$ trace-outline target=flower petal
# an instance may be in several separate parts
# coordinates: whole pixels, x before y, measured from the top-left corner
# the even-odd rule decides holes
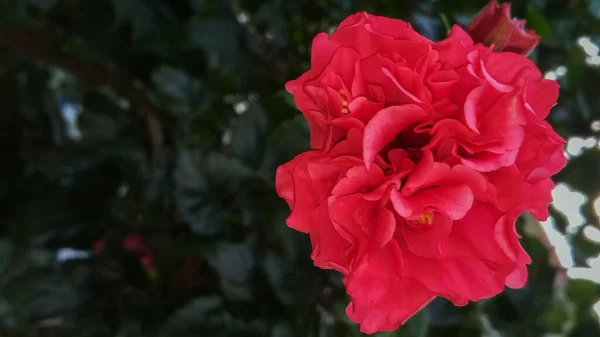
[[[402,194],[395,190],[391,192],[391,200],[395,210],[397,211],[399,215],[405,218],[413,218],[429,209],[433,209],[445,214],[454,220],[462,218],[470,209],[474,199],[471,189],[466,185],[457,185],[455,186],[442,186],[418,191],[408,197],[403,196]]]
[[[440,255],[441,251],[441,243],[448,235],[451,232],[453,220],[440,213],[434,213],[434,219],[432,224],[428,225],[412,225],[408,224],[403,227],[404,237],[408,247],[414,254],[425,257],[436,257]]]
[[[426,118],[429,114],[421,107],[414,104],[405,104],[407,105],[393,106],[383,109],[377,113],[365,127],[363,142],[363,158],[367,167],[370,167],[378,153],[399,134],[402,130],[411,125]]]

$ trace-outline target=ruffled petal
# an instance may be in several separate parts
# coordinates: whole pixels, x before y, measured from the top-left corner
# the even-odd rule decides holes
[[[422,107],[412,104],[398,106],[392,106],[379,111],[367,125],[365,128],[363,142],[363,158],[367,167],[371,166],[377,154],[403,130],[410,125],[427,118],[428,114]]]

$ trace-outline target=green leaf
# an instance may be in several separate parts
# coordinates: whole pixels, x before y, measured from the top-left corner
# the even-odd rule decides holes
[[[112,3],[116,18],[116,24],[118,25],[127,22],[131,22],[137,32],[144,31],[148,31],[153,29],[154,25],[155,14],[147,1],[141,0],[133,0],[127,1],[113,0]]]
[[[220,275],[221,285],[223,293],[228,300],[252,300],[252,291],[249,280],[250,276],[255,264],[254,257],[249,247],[242,243],[224,243],[218,246],[215,253],[208,256],[209,261],[215,268]]]
[[[237,22],[233,20],[224,18],[213,17],[208,19],[198,18],[192,20],[188,29],[189,33],[188,45],[192,47],[197,47],[203,50],[210,66],[218,66],[224,66],[230,68],[237,68],[243,61],[241,57],[240,46],[242,35]]]
[[[572,279],[568,281],[567,294],[568,298],[580,307],[587,307],[592,305],[597,299],[600,294],[600,290],[598,285],[593,282],[588,280],[578,279]]]
[[[177,159],[177,166],[174,173],[174,177],[176,188],[175,193],[175,197],[179,209],[183,217],[190,225],[193,231],[199,235],[215,235],[221,232],[222,228],[222,221],[221,206],[217,197],[210,187],[204,174],[201,170],[201,162],[202,156],[198,151],[184,150],[180,150]]]
[[[39,268],[30,268],[10,280],[1,290],[16,315],[25,320],[36,320],[58,316],[71,312],[80,306],[87,300],[86,294],[72,284],[69,279],[63,275]]]
[[[457,307],[449,301],[443,298],[437,297],[424,309],[428,311],[429,323],[432,326],[444,327],[461,325],[468,318],[469,312],[469,308],[465,307]]]
[[[10,326],[16,323],[14,316],[13,318],[12,310],[9,303],[8,302],[4,297],[0,297],[0,327],[3,327]]]
[[[251,103],[241,115],[233,120],[232,127],[232,131],[231,146],[235,155],[243,162],[249,166],[255,168],[259,166],[262,160],[265,149],[266,131],[268,120],[266,112],[259,104]]]
[[[422,309],[413,316],[401,327],[395,332],[390,336],[415,337],[424,337],[427,335],[429,324],[429,314],[427,310]]]
[[[274,325],[272,329],[271,330],[271,337],[292,337],[294,336],[294,332],[290,324],[287,323],[282,321]]]
[[[5,275],[4,272],[8,265],[12,255],[14,248],[13,246],[7,238],[0,238],[0,275]],[[0,280],[2,279],[0,276]]]
[[[600,253],[600,243],[589,239],[584,232],[584,227],[580,227],[577,232],[572,234],[570,240],[573,247],[574,252],[584,255],[581,258],[585,259],[592,256],[598,256]]]
[[[566,294],[568,299],[575,307],[575,311],[574,315],[577,322],[582,322],[590,318],[595,318],[596,314],[592,312],[592,308],[600,299],[600,286],[592,281],[580,279],[570,279],[568,283]]]
[[[240,187],[245,180],[253,175],[253,171],[237,159],[227,156],[222,153],[212,152],[205,156],[205,160],[203,170],[208,179],[208,183],[215,192],[223,198],[231,200],[233,198],[240,192]]]
[[[596,319],[590,319],[576,326],[568,335],[568,337],[583,337],[600,336],[600,326]]]
[[[77,120],[76,125],[78,125],[84,141],[91,143],[96,142],[102,142],[115,141],[120,135],[124,123],[117,119],[127,113],[107,97],[98,93],[89,93],[84,100],[85,109],[83,109]]]
[[[439,15],[444,27],[446,34],[449,34],[451,30],[452,26],[449,21],[448,17],[445,13],[441,12],[440,13]]]
[[[215,295],[200,297],[193,300],[183,307],[174,312],[167,320],[165,324],[160,330],[159,335],[164,337],[183,336],[201,336],[205,337],[220,336],[226,331],[229,319],[224,307],[222,299]]]
[[[228,157],[224,154],[215,152],[204,155],[199,150],[180,149],[178,154],[177,165],[174,175],[176,187],[175,196],[180,210],[185,220],[189,223],[196,234],[209,236],[221,233],[222,229],[224,209],[229,208],[235,201],[243,182],[254,174],[251,170],[234,158]]]
[[[575,313],[574,312],[572,303],[559,296],[553,296],[552,300],[549,305],[548,304],[541,315],[541,319],[544,323],[544,331],[548,333],[560,333],[568,329],[568,327],[573,325]]]
[[[308,123],[303,115],[297,114],[296,116],[280,124],[276,129],[272,137],[273,143],[290,158],[300,153],[310,149],[310,131]]]
[[[155,87],[162,95],[169,110],[181,115],[187,115],[191,114],[198,108],[206,108],[208,105],[208,100],[202,95],[206,89],[202,82],[181,69],[163,65],[152,73],[152,81]]]
[[[293,95],[286,90],[281,90],[277,92],[276,96],[277,96],[282,98],[284,102],[292,107],[296,108],[296,106]]]
[[[589,0],[587,1],[588,5],[588,9],[590,13],[591,14],[598,19],[600,19],[600,0]]]
[[[266,276],[266,280],[277,297],[282,304],[289,307],[294,307],[300,305],[306,304],[310,298],[309,293],[311,285],[311,275],[307,273],[303,270],[285,260],[275,253],[271,251],[267,251],[262,262],[261,266]]]
[[[536,33],[541,36],[544,42],[550,42],[552,38],[552,30],[549,23],[544,16],[535,6],[529,5],[527,9],[527,24],[531,29],[535,30]]]
[[[255,17],[255,21],[264,22],[267,26],[267,33],[271,38],[271,39],[278,47],[282,47],[286,46],[288,42],[287,29],[287,22],[285,16],[281,15],[280,7],[274,3],[270,2],[265,2],[261,7]]]

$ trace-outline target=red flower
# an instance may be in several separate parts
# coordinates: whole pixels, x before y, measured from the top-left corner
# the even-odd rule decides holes
[[[139,260],[140,264],[143,268],[151,277],[155,277],[156,272],[155,267],[154,260],[151,252],[148,248],[139,234],[130,234],[122,238],[121,244],[123,248],[132,252],[135,253]],[[105,249],[107,244],[106,240],[102,239],[95,242],[92,249],[95,255],[100,255]]]
[[[399,75],[413,76],[402,78],[403,84],[409,85],[408,90],[413,89],[407,82],[420,75],[416,72],[427,70],[427,60],[421,59],[430,47],[430,42],[414,31],[406,22],[359,13],[345,19],[331,36],[324,33],[317,35],[312,45],[311,69],[297,79],[286,83],[286,89],[294,94],[295,102],[306,117],[311,127],[311,145],[314,149],[328,149],[341,138],[347,129],[355,127],[360,128],[382,108],[384,96],[390,97],[389,92],[385,93],[386,89],[400,93],[399,100],[411,99],[405,88],[394,85],[396,75],[391,72],[400,72]],[[373,66],[381,66],[376,60],[382,53],[396,61],[399,61],[406,65],[400,69],[387,69],[386,72],[377,71],[377,76],[384,76],[389,79],[384,83],[380,81],[374,83],[367,82]],[[397,50],[407,49],[414,52],[398,55]],[[401,60],[395,60],[394,57],[402,58]]]
[[[526,20],[512,19],[510,11],[510,3],[506,3],[498,4],[496,0],[491,0],[475,17],[466,29],[475,42],[482,43],[488,46],[493,45],[495,51],[504,51],[527,55],[533,50],[540,40],[540,36],[536,34],[534,30],[525,29]]]
[[[558,83],[543,79],[536,65],[519,54],[495,52],[473,41],[460,27],[454,27],[449,37],[441,42],[432,42],[416,33],[406,22],[359,13],[345,20],[331,36],[319,34],[313,43],[311,69],[286,85],[310,124],[312,150],[301,154],[278,169],[276,179],[277,192],[292,208],[287,225],[310,235],[315,266],[341,271],[351,301],[346,312],[367,333],[395,329],[438,295],[459,305],[496,295],[506,286],[521,287],[526,283],[529,257],[519,244],[514,222],[521,212],[529,211],[539,218],[546,217],[553,186],[550,177],[564,166],[563,141],[544,120],[558,97]]]

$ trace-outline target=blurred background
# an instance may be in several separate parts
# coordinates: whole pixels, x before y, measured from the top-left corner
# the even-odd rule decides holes
[[[417,30],[432,39],[442,39],[453,23],[464,25],[488,2],[484,0],[421,0],[0,0],[0,225],[0,336],[172,337],[247,336],[290,337],[359,337],[358,327],[345,317],[346,296],[340,275],[312,267],[308,237],[286,227],[287,205],[274,194],[274,172],[279,165],[308,148],[308,128],[282,85],[309,68],[311,38],[320,31],[330,32],[347,15],[359,10],[409,20]],[[548,119],[567,141],[568,166],[557,176],[550,220],[540,223],[525,215],[518,221],[523,243],[533,260],[528,286],[520,290],[508,290],[494,298],[458,308],[443,299],[436,300],[397,331],[376,336],[519,336],[600,337],[600,223],[600,84],[600,0],[513,1],[513,14],[522,18],[544,38],[531,56],[547,76],[561,83],[561,98]]]

